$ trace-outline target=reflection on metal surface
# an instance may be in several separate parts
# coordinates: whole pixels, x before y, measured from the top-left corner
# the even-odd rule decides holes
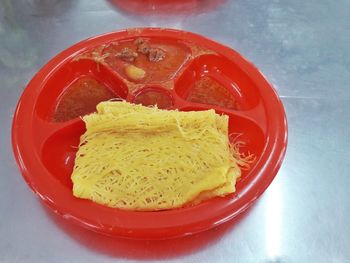
[[[274,182],[266,193],[265,200],[265,237],[266,253],[269,258],[274,259],[278,258],[280,256],[281,248],[280,246],[281,242],[282,228],[282,215],[283,217],[282,208],[282,203],[283,203],[280,185],[279,184],[279,180],[275,180]]]

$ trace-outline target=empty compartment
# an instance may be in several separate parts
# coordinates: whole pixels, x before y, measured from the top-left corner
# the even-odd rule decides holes
[[[71,174],[73,170],[76,152],[77,152],[80,140],[80,136],[85,132],[85,123],[81,120],[77,120],[77,122],[65,127],[58,131],[49,138],[47,140],[44,144],[41,153],[41,157],[44,165],[53,176],[64,185],[70,188],[72,188]]]
[[[248,110],[255,107],[259,101],[259,97],[258,90],[253,82],[245,72],[241,69],[232,61],[227,58],[217,55],[213,55],[203,55],[193,60],[183,73],[177,80],[175,84],[175,90],[180,97],[187,100],[187,101],[218,106],[225,108],[237,110]]]
[[[112,72],[107,69],[103,66],[96,63],[95,61],[82,59],[78,61],[69,62],[63,65],[50,75],[44,83],[36,105],[36,111],[39,117],[43,119],[55,122],[64,122],[95,111],[96,106],[99,102],[108,100],[114,98],[126,98],[128,91],[126,85]]]

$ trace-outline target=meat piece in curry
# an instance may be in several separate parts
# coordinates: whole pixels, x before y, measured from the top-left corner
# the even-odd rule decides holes
[[[141,38],[137,38],[139,39],[136,39],[134,43],[137,47],[137,51],[140,53],[145,55],[149,54],[150,50],[150,48],[149,41],[145,39]]]
[[[158,48],[151,48],[149,51],[148,57],[149,61],[153,62],[157,62],[163,60],[165,57],[165,53],[162,49]]]
[[[116,56],[123,60],[127,62],[132,62],[138,57],[138,53],[134,51],[130,48],[124,47],[121,51],[116,54]]]

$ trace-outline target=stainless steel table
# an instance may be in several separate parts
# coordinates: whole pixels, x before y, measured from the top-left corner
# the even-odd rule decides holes
[[[141,1],[25,0],[0,0],[0,118],[1,122],[0,211],[0,262],[136,262],[140,261],[211,262],[350,262],[350,83],[350,0],[226,0],[186,0],[170,6],[159,1],[152,5],[146,0],[141,8],[137,4]],[[42,206],[26,185],[17,168],[11,150],[11,123],[16,103],[26,84],[37,70],[58,52],[78,41],[100,33],[138,26],[153,26],[172,27],[196,32],[228,45],[240,52],[255,64],[275,86],[284,102],[289,123],[289,145],[284,164],[273,183],[247,214],[236,222],[231,222],[209,232],[181,239],[155,242],[114,239],[96,235],[72,225],[68,225]]]

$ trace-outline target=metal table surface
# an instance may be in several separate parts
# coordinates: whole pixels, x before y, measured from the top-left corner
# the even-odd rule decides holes
[[[25,0],[0,0],[0,118],[1,122],[0,211],[0,262],[136,262],[140,261],[203,262],[350,262],[350,138],[349,118],[350,114],[350,0],[213,0],[195,0],[175,1],[171,6],[159,1],[145,1],[141,7],[136,4],[141,1]],[[156,26],[177,28],[195,32],[211,38],[234,48],[254,63],[275,86],[284,103],[289,124],[289,144],[285,160],[276,178],[256,204],[238,222],[231,222],[205,233],[176,240],[156,241],[136,241],[110,238],[96,235],[73,225],[69,225],[42,206],[21,177],[14,160],[11,147],[11,123],[17,101],[26,84],[40,67],[56,54],[76,42],[91,36],[110,31],[139,26]]]

